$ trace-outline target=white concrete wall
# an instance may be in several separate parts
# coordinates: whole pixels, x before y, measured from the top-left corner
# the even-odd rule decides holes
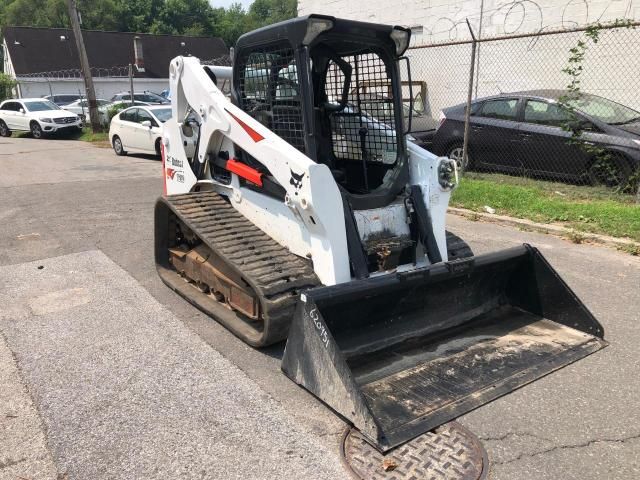
[[[84,83],[82,79],[50,79],[50,80],[38,78],[18,78],[20,96],[23,98],[32,97],[40,97],[52,94],[85,94]],[[97,98],[109,100],[114,94],[130,90],[129,78],[94,78],[94,86]],[[158,93],[165,89],[169,89],[169,83],[168,79],[134,79],[134,90],[137,92],[142,92],[147,90]]]
[[[640,19],[640,0],[395,0],[298,0],[298,15],[317,13],[332,15],[343,18],[423,28],[422,38],[416,43],[431,43],[444,41],[468,39],[469,35],[465,20],[469,20],[477,34],[481,28],[483,37],[583,26],[595,22],[605,22],[620,18]]]
[[[412,46],[426,45],[471,39],[464,19],[468,19],[475,32],[483,38],[575,28],[596,22],[604,23],[620,18],[640,21],[640,0],[483,0],[403,0],[392,2],[385,0],[298,0],[299,15],[322,13],[350,19],[408,26],[413,30]],[[546,88],[565,88],[570,78],[561,71],[567,64],[569,51],[584,34],[577,33],[486,43],[481,43],[477,72],[477,97],[512,91]],[[634,30],[625,29],[614,32],[603,32],[601,41],[596,45],[590,45],[584,63],[583,91],[599,94],[640,110],[640,26]],[[466,101],[469,74],[471,47],[467,44],[409,50],[413,79],[427,82],[427,107],[435,124],[440,109]]]

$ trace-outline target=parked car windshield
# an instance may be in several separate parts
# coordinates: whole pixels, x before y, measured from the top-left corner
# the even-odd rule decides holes
[[[49,101],[43,100],[41,101],[30,101],[24,102],[25,107],[28,111],[33,112],[39,111],[56,110],[61,109],[57,105]]]
[[[145,92],[144,95],[148,98],[146,99],[141,99],[142,101],[155,102],[166,102],[166,98],[163,97],[155,93],[151,92]],[[136,99],[137,98],[139,94],[135,94]]]
[[[567,103],[575,109],[606,123],[612,125],[620,125],[640,121],[640,112],[613,101],[601,97],[590,95],[584,95],[579,98],[567,100]]]
[[[164,108],[160,109],[153,109],[152,112],[160,122],[164,123],[165,122],[171,118],[171,108]]]

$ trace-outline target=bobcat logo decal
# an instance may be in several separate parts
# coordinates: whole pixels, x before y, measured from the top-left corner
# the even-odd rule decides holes
[[[304,177],[304,173],[300,174],[296,174],[293,170],[290,169],[291,174],[290,183],[296,190],[295,195],[297,195],[299,190],[302,188],[302,181]]]

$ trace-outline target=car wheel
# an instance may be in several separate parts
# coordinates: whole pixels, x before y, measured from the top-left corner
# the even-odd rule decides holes
[[[7,126],[4,121],[0,120],[0,136],[5,137],[10,137],[12,133]]]
[[[632,168],[628,160],[623,156],[619,154],[610,154],[596,159],[589,168],[588,172],[588,176],[591,184],[597,186],[604,186],[612,188],[625,188],[632,173]]]
[[[162,139],[158,138],[155,143],[155,148],[156,156],[159,158],[157,159],[161,159],[161,146],[160,144],[161,140]]]
[[[124,150],[122,142],[120,138],[116,135],[115,137],[114,135],[112,142],[113,148],[117,156],[123,156],[127,154],[128,153]]]
[[[450,145],[446,152],[446,156],[452,160],[456,162],[459,171],[463,172],[472,165],[471,155],[467,151],[467,161],[465,162],[463,157],[464,149],[463,144],[464,143],[461,142]]]
[[[33,122],[31,123],[30,128],[31,134],[34,139],[42,139],[44,136],[44,134],[41,127],[38,122]]]

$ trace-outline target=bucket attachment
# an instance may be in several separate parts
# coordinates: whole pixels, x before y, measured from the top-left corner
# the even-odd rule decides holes
[[[606,346],[603,328],[544,258],[537,249],[524,245],[499,252],[438,264],[412,272],[391,274],[308,291],[301,297],[290,331],[281,367],[290,378],[311,392],[352,423],[382,452],[392,448]]]

